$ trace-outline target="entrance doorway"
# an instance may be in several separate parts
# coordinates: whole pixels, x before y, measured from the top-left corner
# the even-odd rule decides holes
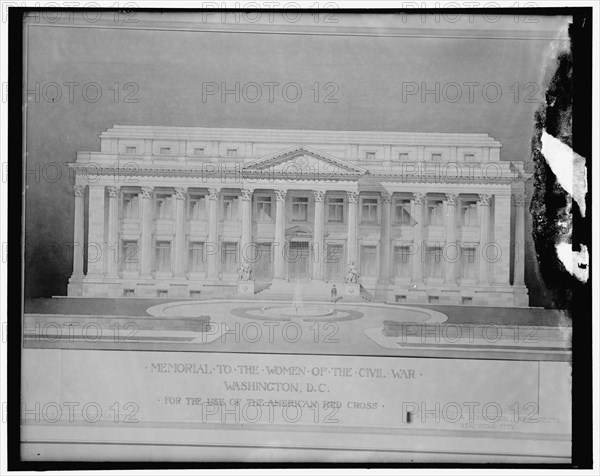
[[[325,259],[326,267],[326,277],[328,281],[339,281],[343,280],[345,268],[344,263],[344,252],[343,245],[339,244],[331,244],[327,244]]]
[[[287,253],[288,269],[288,276],[290,280],[309,280],[310,254],[309,242],[293,241],[289,245],[289,252]]]
[[[257,247],[256,252],[257,253],[256,260],[254,264],[254,272],[253,272],[255,281],[271,281],[272,276],[271,267],[271,243],[259,243],[255,246]]]

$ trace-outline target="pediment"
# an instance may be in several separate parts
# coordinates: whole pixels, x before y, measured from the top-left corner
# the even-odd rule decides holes
[[[276,174],[288,175],[303,174],[313,174],[317,173],[326,176],[358,176],[368,173],[367,170],[336,158],[332,156],[305,146],[301,146],[283,151],[248,164],[244,167],[244,171],[250,173],[254,172],[258,173],[265,172]]]
[[[285,234],[287,235],[299,237],[312,237],[312,230],[309,229],[305,227],[299,225],[295,225],[290,227],[289,227],[285,230]]]

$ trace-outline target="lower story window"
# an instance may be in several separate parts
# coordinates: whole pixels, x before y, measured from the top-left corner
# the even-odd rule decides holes
[[[122,270],[138,270],[138,245],[137,241],[123,241],[122,246]]]
[[[204,243],[195,242],[190,244],[189,253],[189,272],[202,273],[206,271],[204,255]]]
[[[364,276],[377,276],[377,250],[376,246],[361,246],[361,252],[360,263],[361,265],[360,274]]]
[[[156,252],[155,261],[156,271],[171,271],[171,243],[167,241],[160,241],[156,243]]]
[[[222,270],[224,274],[237,274],[237,243],[223,243],[222,250],[222,260],[223,268]]]
[[[476,248],[472,247],[461,247],[460,266],[460,277],[463,279],[476,279],[477,275],[476,256]]]
[[[394,273],[396,277],[411,277],[411,260],[410,247],[406,246],[395,247],[394,254],[394,259],[395,273]]]
[[[443,277],[443,266],[444,262],[442,258],[442,247],[429,247],[426,249],[425,260],[425,277],[430,277],[439,278]]]

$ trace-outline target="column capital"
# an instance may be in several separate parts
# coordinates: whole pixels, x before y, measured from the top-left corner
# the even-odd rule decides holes
[[[287,193],[287,190],[277,189],[275,190],[274,190],[277,202],[278,201],[285,201]]]
[[[244,201],[249,201],[253,198],[252,197],[253,190],[247,189],[241,189],[241,199]]]
[[[457,194],[448,193],[444,194],[446,195],[447,204],[450,205],[454,205],[456,204],[456,200],[458,196]]]
[[[220,191],[220,189],[216,188],[209,188],[208,191],[209,195],[208,196],[209,200],[217,200],[218,195]]]
[[[526,196],[522,194],[518,195],[514,195],[514,202],[517,207],[524,207],[526,199]]]
[[[109,186],[108,189],[109,194],[110,198],[117,198],[119,193],[119,187],[115,186]]]
[[[184,200],[186,195],[187,189],[186,187],[176,187],[174,190],[174,195],[176,200]]]
[[[490,204],[491,195],[487,194],[479,194],[480,204],[483,206],[489,206]]]
[[[85,190],[85,186],[83,185],[77,184],[73,186],[74,195],[77,197],[83,197],[84,195]]]
[[[420,205],[424,203],[423,202],[425,198],[425,194],[416,192],[418,193],[413,193],[413,200],[415,203]]]
[[[359,192],[355,191],[347,191],[347,194],[349,203],[357,203],[359,195]]]
[[[381,197],[382,203],[390,203],[391,198],[391,194],[390,194],[386,192],[381,192]]]
[[[320,190],[315,190],[313,191],[315,202],[323,202],[325,196],[325,192]]]
[[[154,189],[154,187],[153,187],[143,186],[145,187],[141,187],[141,197],[144,199],[151,199]]]

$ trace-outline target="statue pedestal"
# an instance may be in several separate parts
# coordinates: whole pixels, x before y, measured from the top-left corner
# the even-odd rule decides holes
[[[245,296],[250,295],[254,295],[254,282],[252,281],[241,281],[237,283],[237,294]]]
[[[346,300],[350,299],[355,300],[360,300],[360,284],[358,283],[345,283],[344,286],[344,299]]]

